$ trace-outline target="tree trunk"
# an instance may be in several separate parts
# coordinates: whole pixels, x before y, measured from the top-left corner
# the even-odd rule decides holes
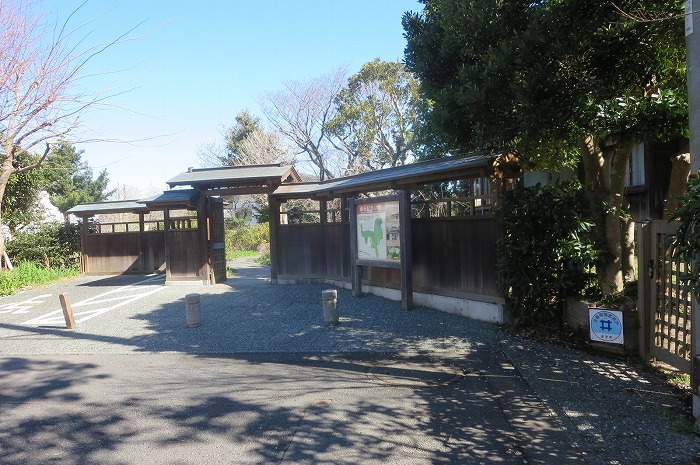
[[[664,210],[663,219],[670,219],[672,215],[679,206],[679,197],[685,194],[686,185],[691,172],[690,159],[690,153],[683,153],[672,157],[672,166],[669,186],[664,203]]]
[[[4,257],[5,251],[5,238],[3,228],[1,205],[4,205],[4,196],[9,179],[14,170],[13,164],[14,156],[14,148],[11,142],[6,142],[3,146],[3,152],[2,165],[0,168],[0,257]]]
[[[622,269],[624,282],[632,282],[638,279],[635,264],[634,222],[634,220],[630,214],[625,214],[621,219],[622,254]],[[628,211],[629,205],[627,202],[626,208]]]
[[[634,144],[630,141],[624,141],[601,148],[598,140],[591,133],[584,138],[581,148],[581,152],[585,173],[585,187],[590,207],[596,221],[596,235],[601,242],[605,244],[605,254],[597,268],[599,286],[603,294],[608,295],[622,291],[624,286],[623,271],[623,242],[621,209],[623,205],[625,172],[631,151]]]

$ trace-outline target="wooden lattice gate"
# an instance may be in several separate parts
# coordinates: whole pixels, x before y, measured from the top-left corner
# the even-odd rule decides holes
[[[213,283],[219,283],[226,280],[225,234],[223,204],[222,198],[210,198],[209,201],[210,214],[209,219],[209,246],[210,268],[211,275],[209,280]]]
[[[649,355],[688,373],[691,372],[691,295],[685,289],[679,277],[686,272],[686,263],[672,257],[668,241],[669,236],[677,230],[678,223],[657,220],[648,225],[650,236],[650,261],[644,265],[640,259],[640,279],[644,279],[642,269],[643,265],[647,266],[647,276],[651,279],[649,304],[650,308],[646,322],[649,344]],[[641,292],[644,287],[639,287]]]

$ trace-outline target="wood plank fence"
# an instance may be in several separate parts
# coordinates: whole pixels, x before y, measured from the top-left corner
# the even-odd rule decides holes
[[[417,292],[491,302],[503,302],[497,290],[496,269],[496,255],[499,232],[497,220],[491,215],[451,218],[412,218],[413,288]],[[326,279],[349,282],[351,278],[350,237],[349,223],[305,223],[301,224],[284,224],[279,226],[278,280]],[[373,267],[363,267],[363,284],[400,290],[400,272],[396,269]]]

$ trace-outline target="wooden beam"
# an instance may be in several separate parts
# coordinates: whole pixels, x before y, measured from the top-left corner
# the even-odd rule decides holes
[[[327,243],[326,236],[328,219],[328,215],[327,200],[319,200],[319,210],[321,234],[321,242],[320,246],[322,247],[321,260],[322,261],[321,266],[324,275],[328,275],[327,264],[327,257],[326,251]]]
[[[202,190],[201,193],[207,196],[221,196],[238,195],[261,194],[267,194],[271,193],[274,189],[274,187],[261,186],[256,186],[254,187],[234,187],[215,189],[214,188]]]
[[[88,255],[86,245],[87,241],[88,225],[88,216],[83,216],[82,221],[80,233],[81,235],[81,270],[84,274],[89,272],[88,265]]]
[[[399,207],[400,229],[399,238],[400,242],[401,272],[401,285],[402,307],[405,311],[413,309],[413,291],[412,268],[412,248],[411,215],[410,191],[404,190],[399,193]]]
[[[170,240],[170,225],[169,227],[170,219],[170,213],[168,208],[163,209],[164,220],[163,224],[164,228],[164,240],[165,252],[166,274],[166,282],[172,278],[171,258],[170,247],[171,247]]]
[[[351,271],[352,293],[353,297],[358,297],[362,295],[362,267],[356,263],[358,256],[358,248],[357,243],[358,239],[357,232],[357,218],[354,198],[348,198],[348,205],[350,216],[350,255]]]
[[[281,203],[274,197],[268,194],[269,214],[270,248],[270,257],[271,265],[270,269],[271,277],[271,281],[273,284],[277,284],[279,260],[279,237],[280,213]]]
[[[210,283],[209,249],[208,248],[208,229],[209,211],[207,197],[202,195],[200,195],[197,208],[197,232],[199,255],[199,269],[198,274],[200,279],[208,284]]]
[[[151,271],[146,269],[146,265],[147,261],[144,252],[144,241],[145,227],[144,214],[139,212],[139,238],[138,243],[139,265],[138,270],[146,272]]]

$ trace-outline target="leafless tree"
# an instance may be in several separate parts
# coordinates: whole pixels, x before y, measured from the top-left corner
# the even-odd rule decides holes
[[[344,68],[340,68],[330,74],[315,78],[307,82],[289,81],[283,83],[283,90],[265,94],[261,101],[262,111],[269,121],[290,143],[296,149],[296,154],[312,164],[321,180],[332,178],[344,173],[343,163],[339,153],[330,140],[332,136],[328,129],[327,124],[335,115],[336,110],[335,99],[344,86],[346,72]]]
[[[0,142],[1,146],[0,175],[0,207],[2,203],[8,181],[13,174],[36,168],[50,156],[52,143],[64,138],[78,127],[81,116],[91,107],[104,103],[111,95],[101,94],[89,95],[77,90],[77,81],[86,76],[85,67],[91,60],[119,42],[126,40],[133,29],[107,43],[84,46],[86,37],[81,35],[80,27],[72,28],[70,22],[77,10],[64,22],[49,21],[40,11],[40,2],[29,0],[0,0],[0,114]],[[41,151],[39,157],[30,164],[22,165],[18,159],[19,152]],[[0,234],[0,256],[5,251],[4,237]]]

